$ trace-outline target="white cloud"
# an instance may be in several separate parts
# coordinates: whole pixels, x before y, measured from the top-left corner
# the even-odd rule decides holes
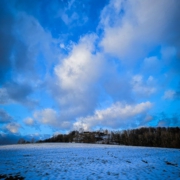
[[[96,103],[96,99],[98,95],[98,88],[96,84],[102,75],[103,69],[102,59],[101,55],[95,52],[95,48],[96,36],[92,34],[91,35],[87,35],[81,38],[78,44],[73,45],[72,50],[69,54],[67,58],[63,59],[55,68],[54,70],[57,78],[55,91],[56,91],[55,95],[57,99],[62,110],[61,116],[66,119],[71,119],[77,116],[91,111],[95,109]],[[70,115],[72,117],[66,117]]]
[[[35,119],[39,122],[44,125],[48,125],[53,128],[57,128],[68,129],[70,126],[70,122],[62,120],[61,118],[60,120],[59,114],[54,110],[50,108],[45,108],[47,109],[39,110],[40,111],[35,111],[33,115],[34,119]]]
[[[65,49],[65,46],[62,42],[60,45],[60,48]]]
[[[7,124],[5,127],[5,129],[14,134],[18,133],[19,129],[21,128],[20,124],[12,122],[12,123]]]
[[[133,76],[132,80],[131,84],[132,82],[132,91],[138,95],[142,96],[147,97],[154,93],[155,93],[156,89],[157,88],[153,87],[154,83],[153,85],[154,81],[153,83],[154,80],[152,76],[149,76],[149,77],[146,82],[143,82],[143,77],[140,75],[137,75]]]
[[[109,5],[104,8],[101,15],[101,26],[104,30],[104,37],[102,40],[101,44],[105,51],[105,52],[110,53],[119,57],[123,60],[125,59],[136,60],[145,56],[154,45],[158,45],[168,41],[173,38],[175,39],[178,35],[178,31],[177,24],[179,16],[178,9],[179,1],[175,0],[170,1],[168,0],[152,0],[154,1],[147,0],[141,1],[143,0],[132,1],[134,0],[127,1],[123,0],[119,1],[115,1],[111,0]],[[173,37],[170,35],[173,30],[174,35]]]
[[[24,119],[24,123],[28,126],[34,126],[35,122],[32,118],[28,117],[29,118]]]
[[[135,119],[136,116],[146,114],[147,111],[152,107],[152,103],[148,102],[144,102],[139,104],[133,105],[121,104],[119,101],[111,106],[105,109],[101,110],[96,110],[93,116],[89,116],[76,119],[78,120],[74,123],[74,129],[77,129],[82,128],[86,130],[93,128],[97,126],[107,126],[113,128],[123,128],[125,125],[126,127],[130,126],[135,123],[136,120]]]
[[[168,90],[164,92],[164,94],[163,99],[167,99],[172,100],[175,98],[176,92],[173,90]]]
[[[91,36],[82,37],[78,45],[74,45],[73,49],[69,56],[65,59],[63,60],[62,64],[59,65],[55,67],[55,74],[57,75],[61,88],[66,89],[78,89],[83,91],[84,89],[88,88],[87,85],[88,85],[94,81],[98,74],[98,67],[99,63],[98,56],[91,53],[95,50],[94,49],[93,43],[95,42],[95,38],[97,38],[93,35],[89,35]]]
[[[48,108],[34,112],[34,118],[39,121],[43,124],[50,124],[54,126],[58,125],[57,124],[57,114],[55,110]]]

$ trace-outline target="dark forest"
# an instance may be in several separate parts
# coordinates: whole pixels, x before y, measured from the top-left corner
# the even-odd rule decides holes
[[[172,128],[159,127],[155,128],[151,127],[147,128],[148,127],[144,127],[142,128],[129,130],[119,131],[114,131],[102,130],[90,132],[91,131],[85,131],[81,132],[77,131],[72,131],[68,134],[60,134],[52,137],[48,139],[37,141],[37,143],[43,143],[58,142],[71,143],[69,142],[80,143],[87,143],[108,144],[114,144],[123,145],[138,146],[157,147],[176,148],[180,148],[180,128],[178,127]],[[22,140],[17,143],[26,143],[28,142]]]

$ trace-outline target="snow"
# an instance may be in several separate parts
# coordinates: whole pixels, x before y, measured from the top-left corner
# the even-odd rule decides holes
[[[107,145],[90,144],[64,143],[48,143],[46,144],[37,144],[15,145],[0,146],[0,175],[10,175],[14,176],[19,175],[28,180],[32,179],[53,180],[57,179],[80,180],[85,180],[104,179],[108,180],[119,179],[123,180],[126,179],[162,179],[175,180],[180,179],[180,149],[136,147],[129,146]]]

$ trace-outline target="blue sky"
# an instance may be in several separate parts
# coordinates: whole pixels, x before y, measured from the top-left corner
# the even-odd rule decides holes
[[[115,130],[119,130],[149,126],[155,127],[159,126],[172,127],[180,126],[180,25],[180,4],[179,0],[108,0],[97,1],[93,0],[56,0],[52,1],[44,0],[9,0],[11,1],[1,0],[0,5],[0,142],[15,142],[19,137],[36,138],[44,138],[56,133],[64,133],[82,128],[86,130],[96,130],[100,128]]]

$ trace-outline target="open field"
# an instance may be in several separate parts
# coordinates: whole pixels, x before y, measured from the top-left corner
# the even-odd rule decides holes
[[[153,148],[127,146],[84,144],[68,143],[50,143],[48,144],[39,144],[17,145],[0,146],[0,179],[7,179],[11,176],[21,179],[41,179],[45,180],[52,179],[52,180],[59,179],[72,179],[76,180],[95,179],[107,179],[111,180],[116,179],[159,179],[166,180],[164,179],[173,180],[180,179],[180,149]]]

